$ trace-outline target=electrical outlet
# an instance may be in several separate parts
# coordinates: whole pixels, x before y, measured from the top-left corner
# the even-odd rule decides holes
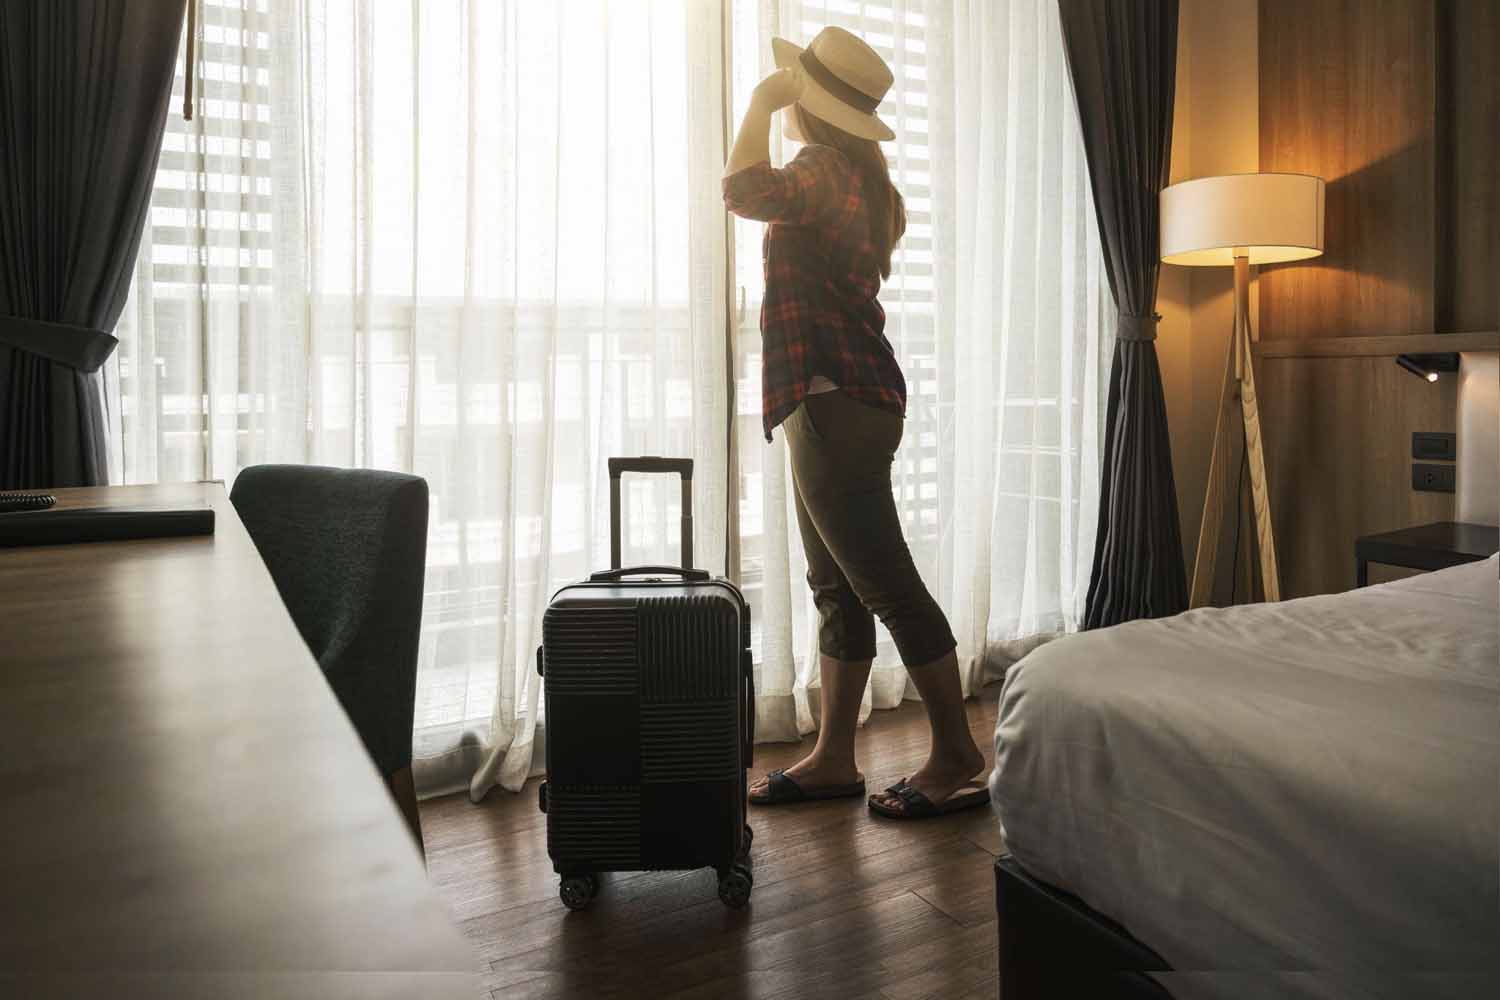
[[[1412,463],[1412,489],[1418,491],[1455,493],[1455,467],[1446,465],[1438,465],[1419,463]]]
[[[1456,434],[1449,432],[1412,432],[1411,458],[1422,460],[1454,461],[1456,457]]]

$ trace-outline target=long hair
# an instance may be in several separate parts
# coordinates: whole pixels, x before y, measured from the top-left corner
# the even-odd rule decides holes
[[[806,143],[831,146],[844,154],[862,177],[870,209],[870,237],[876,248],[882,280],[890,277],[892,248],[905,232],[906,222],[903,199],[891,181],[886,159],[877,141],[857,137],[813,115],[800,105],[796,105],[797,123]]]

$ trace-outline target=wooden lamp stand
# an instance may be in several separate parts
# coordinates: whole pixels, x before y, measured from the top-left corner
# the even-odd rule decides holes
[[[1234,266],[1234,322],[1216,418],[1206,494],[1189,599],[1189,607],[1206,606],[1212,599],[1217,553],[1226,506],[1233,495],[1237,507],[1242,484],[1229,488],[1230,456],[1239,457],[1233,422],[1242,424],[1261,577],[1266,601],[1280,601],[1281,594],[1251,347],[1255,336],[1249,320],[1249,264],[1282,263],[1313,258],[1323,253],[1324,182],[1315,176],[1283,173],[1246,173],[1199,178],[1170,185],[1160,194],[1161,261],[1180,266]],[[1241,419],[1235,422],[1229,410],[1237,400]],[[1238,474],[1240,461],[1231,466]]]
[[[1265,600],[1280,601],[1279,578],[1259,412],[1250,346],[1255,339],[1248,316],[1249,257],[1242,248],[1236,248],[1233,260],[1235,292],[1234,328],[1228,349],[1216,421],[1205,500],[1190,591],[1190,607],[1203,607],[1211,601],[1221,528],[1229,496],[1225,487],[1229,454],[1233,449],[1230,409],[1233,401],[1238,400],[1244,438],[1257,543]]]

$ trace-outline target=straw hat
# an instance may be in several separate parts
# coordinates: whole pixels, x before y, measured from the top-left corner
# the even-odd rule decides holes
[[[772,46],[775,62],[779,68],[795,67],[806,85],[796,103],[818,118],[857,137],[874,140],[891,140],[895,133],[873,113],[894,81],[893,74],[881,57],[859,37],[842,28],[830,26],[823,28],[805,49],[779,37],[773,37]]]

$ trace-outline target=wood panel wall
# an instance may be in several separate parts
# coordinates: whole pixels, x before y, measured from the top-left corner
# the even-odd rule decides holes
[[[1431,332],[1434,328],[1434,266],[1435,192],[1434,101],[1436,17],[1430,0],[1261,0],[1259,24],[1260,170],[1316,174],[1326,180],[1325,255],[1303,265],[1260,268],[1260,335],[1263,339]]]
[[[1261,355],[1257,367],[1272,509],[1284,598],[1342,591],[1354,586],[1353,546],[1359,535],[1454,518],[1454,495],[1413,491],[1410,486],[1410,444],[1412,431],[1456,431],[1456,379],[1448,378],[1432,385],[1409,374],[1394,363],[1394,353],[1368,356],[1270,356]]]
[[[1410,485],[1410,432],[1454,430],[1456,393],[1451,376],[1432,386],[1395,366],[1397,352],[1431,346],[1431,335],[1500,328],[1500,188],[1497,182],[1500,76],[1493,61],[1500,48],[1500,4],[1475,0],[1259,0],[1260,170],[1316,173],[1327,180],[1326,253],[1313,262],[1260,268],[1258,377],[1284,596],[1346,590],[1353,584],[1352,549],[1357,535],[1453,517],[1452,495],[1413,492]],[[1386,337],[1342,353],[1327,347],[1338,338]],[[1308,351],[1274,349],[1291,341],[1307,341]]]
[[[1447,0],[1438,6],[1436,112],[1436,228],[1435,319],[1437,332],[1500,328],[1500,76],[1494,65],[1500,50],[1500,3],[1495,0]]]

